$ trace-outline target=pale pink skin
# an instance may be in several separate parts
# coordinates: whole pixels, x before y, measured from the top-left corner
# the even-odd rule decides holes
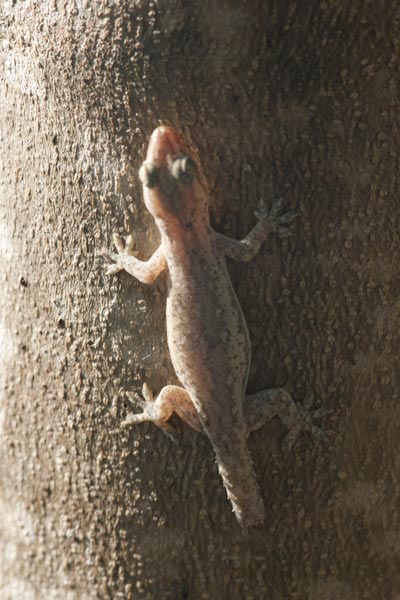
[[[183,155],[190,156],[183,138],[169,126],[157,127],[151,136],[146,159],[141,171],[145,205],[154,218],[161,234],[161,245],[147,262],[140,261],[133,255],[130,241],[126,245],[120,237],[114,236],[118,254],[102,251],[109,264],[108,273],[113,274],[123,269],[143,283],[151,284],[163,270],[167,272],[168,290],[166,313],[168,344],[173,366],[183,387],[169,385],[163,388],[155,400],[147,385],[143,387],[144,413],[128,416],[123,424],[128,425],[151,420],[168,432],[171,428],[167,422],[174,411],[191,427],[206,434],[211,441],[221,475],[235,514],[241,526],[256,525],[264,520],[264,508],[247,445],[247,435],[278,414],[290,430],[289,441],[293,442],[299,431],[304,427],[318,434],[310,419],[285,390],[276,388],[245,396],[250,360],[250,340],[245,320],[226,268],[225,256],[240,260],[249,260],[256,254],[270,232],[274,231],[286,237],[293,215],[276,216],[280,205],[267,212],[263,207],[259,212],[260,221],[241,242],[215,232],[210,226],[208,208],[208,193],[204,179],[198,167],[195,178],[184,182],[171,176],[174,161]],[[156,184],[149,179],[156,170]]]

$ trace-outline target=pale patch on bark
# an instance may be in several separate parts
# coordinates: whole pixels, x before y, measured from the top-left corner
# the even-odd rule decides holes
[[[10,48],[8,40],[3,40],[3,57],[5,78],[9,84],[23,94],[44,98],[45,94],[45,84],[42,73],[37,60],[31,54],[18,51]]]
[[[0,320],[0,436],[3,430],[4,420],[4,409],[2,405],[2,401],[4,397],[5,385],[8,364],[16,353],[16,349],[13,336],[10,331],[6,326],[4,322]]]
[[[12,239],[11,234],[8,227],[6,223],[0,221],[0,259],[10,262],[14,254],[14,248]]]

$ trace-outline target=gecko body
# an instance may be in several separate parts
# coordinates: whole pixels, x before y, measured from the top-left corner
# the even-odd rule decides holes
[[[225,256],[240,260],[248,260],[253,257],[272,230],[283,236],[289,236],[289,226],[295,215],[291,213],[278,216],[282,204],[277,201],[269,212],[263,206],[257,214],[259,222],[243,241],[234,240],[214,231],[209,220],[207,187],[203,175],[192,159],[183,138],[172,127],[157,127],[151,137],[146,158],[138,174],[142,182],[145,205],[154,218],[161,235],[161,245],[146,263],[134,257],[131,238],[125,243],[119,236],[113,236],[118,253],[103,251],[102,255],[107,261],[109,275],[125,270],[144,283],[152,283],[163,270],[167,273],[168,291],[166,307],[167,339],[172,362],[181,386],[165,385],[155,400],[147,384],[143,388],[143,413],[128,416],[123,425],[131,425],[145,421],[152,421],[167,432],[171,429],[168,420],[174,411],[191,427],[206,434],[213,446],[219,470],[237,519],[242,526],[256,525],[264,520],[264,508],[247,444],[248,433],[278,414],[289,429],[289,438],[292,442],[303,427],[318,433],[310,419],[285,390],[276,388],[245,396],[251,355],[248,329],[226,268]]]

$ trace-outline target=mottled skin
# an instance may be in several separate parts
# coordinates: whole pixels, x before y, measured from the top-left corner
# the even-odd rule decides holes
[[[217,233],[210,227],[207,189],[202,175],[190,157],[183,138],[171,128],[163,126],[156,129],[151,136],[146,159],[140,171],[146,207],[153,216],[161,233],[161,246],[146,263],[134,257],[132,238],[128,238],[125,244],[119,236],[113,236],[118,254],[103,251],[102,255],[109,263],[107,273],[113,274],[123,269],[144,283],[151,284],[164,269],[167,273],[168,289],[166,312],[168,344],[173,366],[183,387],[169,385],[163,388],[155,400],[148,386],[143,385],[143,414],[129,415],[124,424],[128,425],[151,420],[168,432],[172,429],[167,422],[174,410],[189,426],[206,433],[214,449],[219,469],[236,517],[242,526],[256,525],[264,520],[264,509],[247,446],[247,435],[278,414],[289,428],[289,438],[292,443],[300,429],[304,427],[318,434],[305,409],[300,409],[284,389],[271,389],[249,396],[245,396],[250,362],[250,340],[245,320],[226,268],[225,256],[240,260],[249,260],[254,256],[270,232],[275,231],[282,236],[289,236],[288,227],[295,215],[291,213],[278,217],[281,206],[277,201],[269,213],[262,206],[257,214],[259,222],[243,241],[237,241]]]

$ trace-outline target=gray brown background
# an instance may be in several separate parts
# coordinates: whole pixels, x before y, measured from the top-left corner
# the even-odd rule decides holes
[[[400,597],[399,320],[399,81],[400,7],[396,1],[298,0],[116,2],[65,0],[2,2],[0,94],[0,286],[0,597],[4,600],[58,599],[281,599],[312,600],[395,599]],[[137,174],[151,131],[160,123],[170,123],[184,134],[199,158],[210,186],[211,219],[216,229],[239,239],[256,223],[253,214],[259,198],[285,197],[285,208],[299,211],[294,237],[283,242],[272,238],[252,263],[228,265],[251,331],[253,354],[249,391],[284,385],[300,402],[311,392],[318,403],[336,409],[323,425],[333,431],[330,443],[322,444],[303,434],[291,452],[284,446],[285,431],[277,419],[251,436],[250,445],[267,510],[266,524],[245,537],[233,518],[208,439],[183,427],[180,446],[173,446],[153,424],[122,432],[118,426],[128,410],[125,394],[148,382],[155,391],[174,378],[166,349],[164,322],[165,281],[146,287],[123,274],[107,280],[95,252],[111,244],[112,232],[131,226],[144,259],[158,246],[157,232],[143,205]]]

